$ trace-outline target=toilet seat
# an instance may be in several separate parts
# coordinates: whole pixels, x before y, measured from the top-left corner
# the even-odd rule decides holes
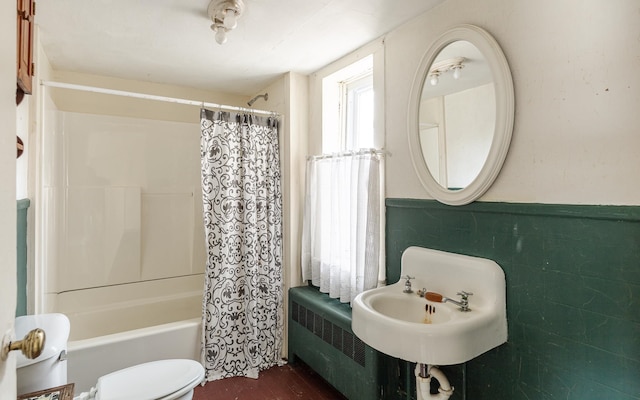
[[[98,379],[96,390],[96,400],[123,400],[127,399],[152,400],[175,399],[187,393],[204,379],[204,369],[201,364],[193,360],[183,359],[171,359],[151,362],[137,365],[108,374]]]

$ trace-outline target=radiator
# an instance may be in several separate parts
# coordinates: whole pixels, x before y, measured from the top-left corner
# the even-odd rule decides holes
[[[293,363],[300,359],[350,400],[372,400],[384,398],[384,386],[381,382],[386,379],[382,376],[381,355],[354,335],[351,329],[351,310],[350,306],[330,298],[313,287],[307,286],[289,289],[289,305],[288,328],[289,337],[288,350],[289,362]]]

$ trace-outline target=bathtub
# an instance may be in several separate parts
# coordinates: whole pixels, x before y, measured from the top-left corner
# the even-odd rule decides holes
[[[81,340],[72,341],[68,342],[68,382],[75,382],[75,394],[87,391],[96,384],[99,377],[108,373],[134,365],[150,361],[172,358],[200,359],[200,350],[201,318],[194,318],[186,320]]]
[[[68,316],[71,326],[68,348],[68,382],[75,383],[75,393],[79,393],[88,390],[96,384],[99,377],[111,372],[145,362],[171,358],[200,359],[202,291],[203,275],[108,287],[94,288],[58,294],[56,312],[61,312]]]

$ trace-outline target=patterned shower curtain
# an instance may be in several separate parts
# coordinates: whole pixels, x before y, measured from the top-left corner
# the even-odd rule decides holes
[[[203,305],[203,325],[202,360],[208,381],[235,376],[258,377],[258,372],[275,365],[283,365],[281,355],[284,321],[282,263],[282,203],[277,119],[248,114],[213,111],[201,109],[201,152],[202,182],[207,259]]]

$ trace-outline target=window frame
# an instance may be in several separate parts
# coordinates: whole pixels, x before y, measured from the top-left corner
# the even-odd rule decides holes
[[[340,89],[339,110],[341,151],[348,151],[356,150],[360,148],[375,148],[374,143],[374,123],[375,93],[373,85],[373,72],[371,68],[339,83]],[[370,91],[373,96],[371,100],[371,124],[369,133],[367,138],[362,137],[362,128],[359,117],[361,109],[359,106],[362,94]],[[360,145],[366,138],[371,144]]]
[[[344,151],[344,142],[337,133],[342,129],[340,118],[340,83],[353,80],[364,75],[371,74],[373,86],[374,99],[373,118],[373,146],[368,146],[379,150],[384,148],[384,46],[382,41],[372,43],[359,51],[343,58],[313,74],[310,87],[311,101],[311,131],[309,141],[310,154],[330,154]],[[317,114],[313,111],[317,109]]]
[[[315,72],[309,76],[309,133],[304,139],[307,143],[307,157],[315,155],[340,152],[338,143],[327,135],[323,135],[323,131],[336,127],[335,122],[327,118],[326,110],[336,110],[338,94],[338,86],[334,84],[328,85],[330,76],[337,83],[336,73],[365,58],[371,57],[373,65],[372,71],[374,96],[374,114],[373,129],[374,149],[385,151],[385,48],[384,37],[381,37]],[[383,266],[386,257],[384,245],[385,241],[385,215],[384,199],[386,195],[385,172],[386,168],[383,163],[381,181],[381,205],[380,209],[381,239],[380,265]],[[386,282],[385,268],[381,267],[379,273],[379,282]],[[343,75],[342,80],[347,79]]]

